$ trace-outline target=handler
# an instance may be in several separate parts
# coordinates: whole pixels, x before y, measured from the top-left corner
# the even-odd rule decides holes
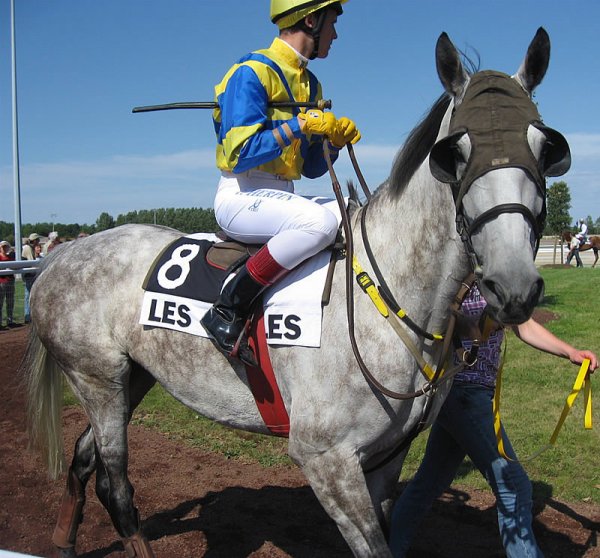
[[[280,32],[269,48],[246,55],[231,68],[215,89],[218,106],[213,115],[217,141],[216,159],[221,175],[214,204],[216,221],[229,237],[245,243],[265,244],[223,289],[218,299],[200,322],[221,351],[228,356],[236,356],[245,363],[255,365],[255,358],[247,344],[245,328],[254,301],[261,292],[303,261],[334,242],[338,226],[336,215],[318,204],[295,194],[293,181],[303,175],[309,178],[319,177],[328,170],[323,154],[323,141],[330,140],[333,161],[344,144],[358,142],[360,135],[353,121],[316,110],[305,111],[268,107],[269,102],[289,101],[304,102],[322,100],[321,84],[307,68],[310,59],[327,57],[332,43],[337,37],[335,26],[345,1],[271,0],[271,21],[278,25]]]
[[[420,524],[434,502],[451,484],[464,458],[467,454],[485,478],[495,494],[500,536],[508,558],[539,558],[543,556],[537,544],[532,527],[532,488],[527,474],[516,458],[506,434],[502,428],[504,448],[513,460],[509,461],[499,454],[494,427],[493,401],[496,378],[500,360],[503,331],[499,330],[490,335],[488,341],[479,348],[475,364],[456,375],[449,393],[431,430],[422,463],[414,477],[399,497],[393,509],[390,533],[390,547],[394,558],[405,557]],[[568,359],[573,363],[581,364],[585,358],[590,359],[590,370],[595,370],[599,364],[596,355],[589,350],[578,350],[555,336],[532,318],[513,329],[519,338],[536,349]],[[461,307],[465,315],[478,319],[488,305],[475,284]],[[472,343],[466,339],[462,346],[469,351]]]

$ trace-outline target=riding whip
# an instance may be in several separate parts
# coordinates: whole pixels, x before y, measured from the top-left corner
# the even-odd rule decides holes
[[[177,109],[215,109],[219,107],[218,103],[214,102],[176,102],[178,103],[133,107],[132,113],[159,111]],[[275,102],[269,102],[267,106],[274,108],[313,108],[321,110],[327,109],[331,109],[332,105],[332,101],[323,99],[318,101],[298,102],[287,101]]]

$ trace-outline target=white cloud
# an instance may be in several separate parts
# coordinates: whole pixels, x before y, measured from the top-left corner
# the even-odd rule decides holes
[[[200,195],[205,189],[200,186],[204,182],[214,186],[218,173],[214,166],[214,150],[206,149],[151,156],[116,156],[98,160],[78,161],[65,161],[54,163],[37,163],[22,165],[20,172],[21,205],[22,222],[51,221],[50,214],[56,214],[59,222],[93,223],[101,212],[107,211],[113,215],[142,208],[197,206],[205,202],[205,207],[212,204],[212,194],[202,201]],[[13,180],[11,167],[4,167],[0,173],[0,185],[5,200],[12,200]],[[0,220],[13,221],[14,213],[12,202],[0,205]]]
[[[106,211],[115,217],[129,211],[162,207],[211,207],[218,178],[218,170],[214,167],[214,149],[208,148],[150,156],[120,155],[97,160],[24,164],[21,169],[22,222],[52,221],[50,216],[56,214],[58,222],[93,223],[101,212]],[[600,215],[598,188],[600,181],[600,134],[573,133],[567,135],[573,155],[573,164],[569,173],[560,179],[566,180],[572,191],[572,214]],[[400,145],[380,144],[368,144],[363,140],[355,146],[357,161],[370,188],[374,190],[387,178]],[[0,220],[14,221],[12,169],[8,166],[0,169],[0,193],[4,202],[0,206]],[[330,177],[326,174],[318,180],[303,179],[297,183],[299,194],[333,196]],[[348,153],[343,150],[336,165],[336,172],[344,190],[347,179],[356,179]]]

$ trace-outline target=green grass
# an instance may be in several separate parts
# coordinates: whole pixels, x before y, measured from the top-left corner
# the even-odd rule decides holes
[[[13,313],[13,317],[16,323],[24,323],[24,282],[21,280],[15,280],[15,297]],[[5,308],[3,311],[6,312]]]
[[[517,453],[524,459],[549,441],[579,368],[565,360],[541,353],[524,344],[510,332],[508,336],[507,357],[503,375],[502,419]],[[597,403],[593,411],[594,429],[586,432],[583,427],[583,394],[580,394],[566,421],[555,446],[538,457],[523,463],[533,483],[535,496],[546,498],[550,496],[569,502],[582,501],[600,503],[600,468],[598,464],[598,452],[600,448],[600,419]],[[292,466],[286,454],[286,440],[282,439],[237,431],[218,425],[194,413],[176,401],[159,387],[154,387],[134,415],[133,422],[161,431],[174,440],[210,451],[216,451],[233,459],[259,463],[265,466]],[[600,329],[597,324],[600,313],[600,300],[597,294],[600,281],[600,269],[541,269],[546,285],[546,297],[542,307],[557,315],[557,319],[545,324],[552,332],[575,346],[600,352]],[[423,432],[413,444],[401,476],[405,480],[413,475],[422,456],[428,434]],[[467,459],[460,470],[456,483],[469,488],[486,488],[486,482]],[[72,395],[67,400],[73,404]]]
[[[561,430],[555,446],[530,461],[525,460],[549,441],[572,387],[579,368],[566,360],[539,352],[517,339],[512,332],[507,337],[507,354],[503,374],[501,416],[510,439],[533,483],[535,497],[553,497],[568,501],[585,501],[600,504],[600,468],[598,464],[598,452],[600,448],[600,415],[597,402],[593,412],[594,429],[585,431],[583,424],[583,391],[577,398]],[[600,282],[600,270],[588,268],[572,269],[541,269],[546,285],[546,296],[541,308],[557,314],[557,319],[544,325],[556,335],[580,349],[588,348],[600,354],[600,300],[597,295]],[[479,471],[466,459],[456,481],[465,486],[483,488],[487,486]],[[401,478],[410,478],[418,466],[427,438],[426,434],[419,437],[413,445],[403,471]],[[592,379],[592,389],[598,385],[597,373]]]

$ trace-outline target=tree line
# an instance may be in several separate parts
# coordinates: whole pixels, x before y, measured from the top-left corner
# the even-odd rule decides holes
[[[565,181],[559,181],[553,183],[547,190],[547,217],[544,231],[544,235],[550,236],[559,235],[566,230],[572,231],[577,230],[577,220],[583,218],[588,228],[588,234],[600,234],[600,217],[597,217],[595,222],[591,215],[577,215],[573,218],[570,214],[571,204],[571,194],[568,186]]]
[[[68,224],[41,222],[22,225],[22,238],[26,238],[33,232],[46,236],[53,230],[57,231],[60,237],[68,239],[76,238],[80,233],[91,234],[125,224],[155,224],[170,227],[188,234],[196,232],[216,232],[218,228],[213,209],[195,208],[162,208],[158,209],[132,211],[124,214],[120,214],[115,218],[106,212],[102,212],[93,225]],[[570,215],[571,203],[571,196],[569,188],[565,181],[557,181],[547,188],[547,216],[544,234],[548,236],[560,235],[564,230],[573,230],[577,228],[573,223],[580,218],[584,218],[588,227],[588,234],[600,234],[600,217],[593,219],[591,215],[585,216],[579,215],[574,218]],[[14,225],[0,220],[0,240],[6,240],[14,245]]]
[[[94,224],[88,225],[40,222],[23,224],[21,234],[22,238],[27,238],[33,232],[46,237],[52,231],[58,232],[60,238],[67,239],[75,239],[80,233],[91,234],[126,224],[155,224],[173,228],[188,234],[196,232],[215,232],[219,228],[216,222],[213,209],[193,208],[163,208],[159,209],[133,211],[118,215],[115,219],[107,212],[101,213]],[[0,221],[0,240],[6,240],[14,246],[14,223]]]

